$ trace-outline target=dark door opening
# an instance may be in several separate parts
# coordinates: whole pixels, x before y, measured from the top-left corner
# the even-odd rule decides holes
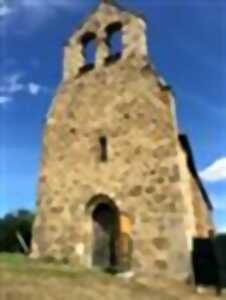
[[[93,265],[105,270],[109,270],[114,269],[117,265],[117,252],[118,230],[118,213],[116,208],[106,203],[100,203],[94,210],[92,215],[93,221],[93,233],[94,237],[93,246]]]

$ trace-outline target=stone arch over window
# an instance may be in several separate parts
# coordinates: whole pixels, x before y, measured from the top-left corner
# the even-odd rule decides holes
[[[97,37],[95,33],[93,32],[86,32],[81,38],[82,47],[82,51],[84,60],[84,64],[82,68],[81,67],[81,71],[86,71],[90,70],[94,68],[95,64],[97,49]]]
[[[106,27],[106,31],[107,39],[106,39],[109,51],[109,54],[106,60],[106,63],[110,63],[118,60],[121,58],[123,50],[123,42],[122,23],[120,22],[115,22],[110,24]]]

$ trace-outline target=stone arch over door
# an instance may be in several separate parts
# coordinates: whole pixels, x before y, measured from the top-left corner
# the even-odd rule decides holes
[[[120,234],[119,215],[119,211],[113,200],[109,197],[105,195],[97,195],[91,199],[88,205],[89,214],[91,218],[92,224],[92,265],[100,268],[104,270],[116,270],[119,265],[119,244]]]

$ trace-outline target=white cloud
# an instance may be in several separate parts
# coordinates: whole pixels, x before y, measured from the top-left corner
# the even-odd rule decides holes
[[[35,96],[35,95],[39,94],[40,90],[41,90],[41,86],[33,82],[29,82],[31,83],[28,83],[28,90],[30,94]]]
[[[39,28],[44,25],[60,13],[70,12],[72,11],[77,12],[81,12],[82,10],[87,8],[95,2],[97,2],[93,0],[36,0],[10,0],[8,6],[3,5],[3,10],[5,18],[6,23],[3,25],[9,29],[13,29],[12,32],[14,34],[28,34]],[[14,27],[16,22],[19,26]],[[0,25],[1,28],[1,22]]]
[[[216,161],[211,165],[202,171],[200,173],[201,178],[206,181],[210,182],[225,181],[226,181],[226,157],[219,159]]]
[[[0,93],[3,94],[13,94],[22,90],[23,90],[23,86],[20,82],[21,78],[22,78],[22,74],[20,73],[13,73],[15,74],[5,75],[0,78],[1,79],[0,84]]]
[[[17,73],[7,76],[3,76],[5,77],[1,78],[0,89],[0,93],[7,94],[13,94],[17,92],[19,92],[23,90],[23,84],[20,83],[20,81],[23,76],[21,73]]]
[[[26,80],[26,76],[21,72],[16,72],[14,73],[6,76],[0,77],[0,105],[5,103],[10,102],[14,99],[17,94],[22,92],[30,94],[32,96],[37,96],[39,93],[44,92],[49,92],[49,88],[42,86],[38,83]]]
[[[12,97],[8,96],[1,96],[0,94],[0,105],[2,105],[8,103],[12,101]]]
[[[12,10],[7,6],[3,3],[2,6],[0,3],[0,18],[2,18],[7,16],[12,13]]]

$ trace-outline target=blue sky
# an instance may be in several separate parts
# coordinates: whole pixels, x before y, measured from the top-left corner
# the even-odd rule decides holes
[[[35,204],[38,170],[41,151],[41,140],[45,117],[56,87],[62,76],[62,65],[63,45],[79,23],[99,1],[95,0],[0,0],[0,7],[0,188],[0,214],[15,210],[21,207],[34,208]],[[217,0],[117,0],[123,6],[135,9],[145,14],[148,27],[148,44],[150,52],[150,58],[158,71],[173,88],[176,98],[178,121],[180,130],[189,136],[197,165],[215,208],[215,218],[219,229],[226,229],[226,38],[226,1]]]

